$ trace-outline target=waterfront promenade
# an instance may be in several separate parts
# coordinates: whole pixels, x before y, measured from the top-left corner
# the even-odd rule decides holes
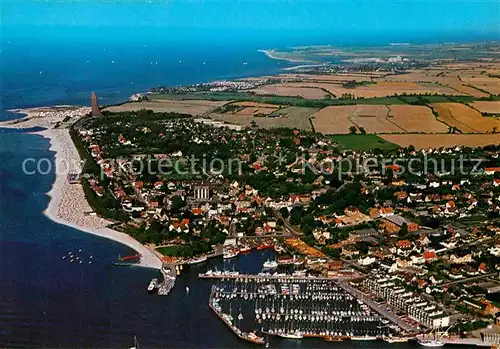
[[[371,308],[381,315],[390,320],[406,331],[411,334],[415,334],[419,332],[419,328],[401,320],[398,316],[387,309],[382,307],[371,299],[368,295],[365,294],[344,282],[338,282],[339,286],[352,295],[359,299],[365,303]]]

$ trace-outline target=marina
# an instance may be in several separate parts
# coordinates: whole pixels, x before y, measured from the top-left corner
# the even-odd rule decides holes
[[[216,307],[219,314],[227,314],[227,319],[237,319],[230,324],[246,334],[256,330],[263,335],[289,339],[318,338],[327,341],[336,341],[351,340],[356,341],[385,340],[390,343],[407,341],[410,335],[395,324],[382,317],[361,300],[357,299],[338,285],[336,280],[312,277],[304,278],[288,276],[270,277],[232,274],[229,278],[220,278],[212,287],[209,304],[211,308]]]

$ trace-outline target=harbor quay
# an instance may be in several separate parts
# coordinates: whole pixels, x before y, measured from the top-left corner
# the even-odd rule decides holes
[[[282,273],[254,275],[255,274],[240,274],[237,272],[233,272],[211,273],[210,271],[206,273],[201,273],[197,276],[202,279],[244,279],[261,281],[276,280],[301,281],[314,280],[325,280],[323,281],[341,280],[345,277],[331,277],[309,276],[297,276],[289,275]]]
[[[351,286],[347,282],[343,281],[338,283],[338,285],[351,294],[364,302],[374,310],[386,318],[390,320],[406,331],[411,334],[416,334],[419,332],[419,328],[417,325],[407,322],[403,321],[393,312],[387,307],[383,307],[374,301],[367,295],[362,292]]]

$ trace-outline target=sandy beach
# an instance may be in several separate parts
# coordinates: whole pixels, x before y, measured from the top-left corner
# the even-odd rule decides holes
[[[56,178],[51,189],[47,194],[51,198],[48,206],[43,213],[49,218],[55,222],[69,226],[82,231],[116,241],[133,249],[142,255],[139,265],[145,267],[160,269],[162,265],[162,261],[153,251],[130,236],[106,227],[112,223],[94,214],[85,197],[83,187],[79,184],[70,184],[67,180],[67,173],[80,173],[80,157],[71,139],[67,128],[56,129],[52,126],[66,116],[59,116],[33,117],[28,110],[21,110],[20,112],[28,114],[27,118],[15,122],[11,121],[0,123],[0,127],[15,128],[30,128],[39,126],[48,128],[33,134],[38,134],[49,139],[50,143],[50,150],[55,152]]]

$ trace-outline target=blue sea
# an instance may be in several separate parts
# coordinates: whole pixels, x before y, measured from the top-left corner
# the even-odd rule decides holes
[[[211,282],[197,280],[197,274],[216,265],[221,269],[223,260],[214,260],[186,271],[180,276],[172,293],[165,297],[148,295],[145,288],[152,277],[160,277],[156,271],[143,268],[112,266],[118,256],[133,253],[126,246],[52,222],[42,214],[49,201],[47,194],[55,178],[54,174],[44,175],[25,175],[21,170],[23,160],[29,157],[54,159],[47,139],[23,132],[0,129],[0,347],[18,348],[129,348],[135,335],[143,348],[233,348],[254,346],[239,340],[212,314],[207,305]],[[22,39],[4,42],[2,49],[2,102],[0,120],[16,117],[6,109],[61,104],[89,104],[90,91],[96,91],[103,105],[125,101],[132,93],[160,85],[179,85],[221,79],[276,73],[290,63],[270,59],[257,51],[258,45],[222,44],[202,42],[191,44],[147,42],[105,44],[99,41],[89,45],[66,40],[52,43]],[[270,347],[289,348],[314,348],[334,346],[340,348],[388,348],[388,343],[327,343],[317,340],[296,341],[273,339]],[[236,268],[256,272],[266,257],[264,253],[256,252],[248,256],[242,256],[234,261]],[[71,251],[83,263],[71,263],[64,257]],[[412,347],[412,343],[398,346],[398,348]],[[192,290],[188,295],[185,291],[186,285]]]

